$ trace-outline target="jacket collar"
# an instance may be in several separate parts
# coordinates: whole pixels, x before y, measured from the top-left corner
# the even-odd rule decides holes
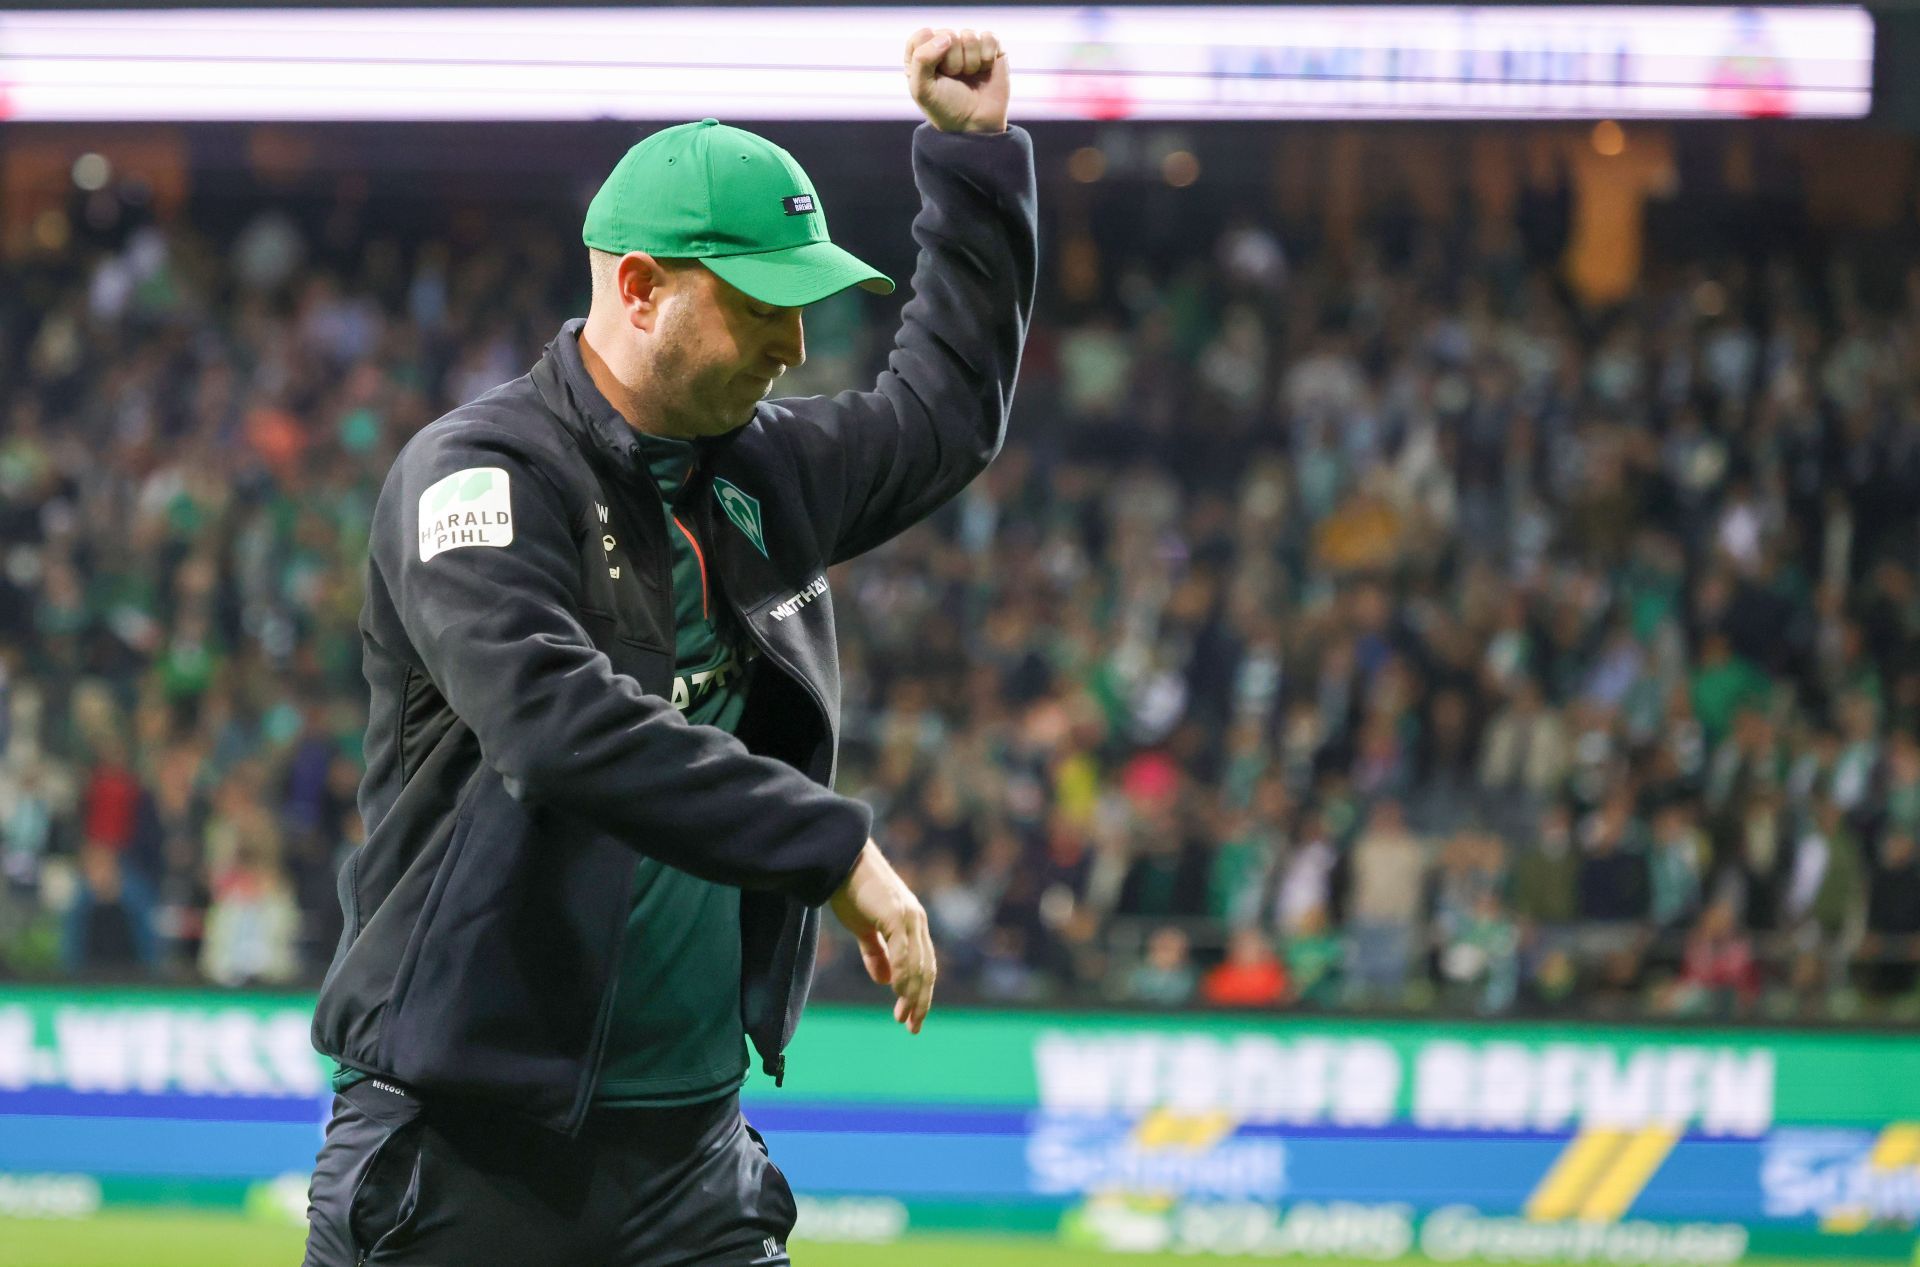
[[[622,469],[645,470],[645,458],[634,430],[604,396],[593,381],[580,355],[579,338],[586,319],[577,317],[567,320],[544,350],[543,356],[532,372],[532,379],[552,412],[593,449],[613,456]],[[712,451],[726,446],[745,428],[738,428],[721,436],[694,439],[702,467]]]
[[[621,466],[627,467],[637,460],[637,438],[635,432],[598,389],[583,363],[578,340],[585,321],[582,317],[568,320],[545,349],[542,359],[533,372],[533,379],[550,409],[564,424],[593,448],[616,458]]]

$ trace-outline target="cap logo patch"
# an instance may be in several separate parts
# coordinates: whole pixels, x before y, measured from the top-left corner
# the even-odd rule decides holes
[[[816,210],[814,196],[809,194],[803,194],[782,198],[782,204],[787,216],[810,214]]]

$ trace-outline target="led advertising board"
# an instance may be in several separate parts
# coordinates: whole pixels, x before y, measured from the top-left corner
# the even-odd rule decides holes
[[[1013,59],[1016,118],[1104,120],[1859,117],[1870,108],[1873,23],[1860,6],[1689,7],[1148,7],[922,8],[268,9],[0,12],[0,118],[18,121],[297,120],[677,120],[712,115],[739,120],[916,118],[899,78],[904,36],[927,22],[994,30]]]

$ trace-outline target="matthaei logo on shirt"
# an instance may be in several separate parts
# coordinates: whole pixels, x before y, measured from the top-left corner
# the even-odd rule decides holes
[[[782,204],[786,215],[791,216],[811,213],[816,210],[814,196],[809,194],[803,194],[782,198]]]
[[[425,563],[444,551],[469,546],[505,547],[513,541],[509,475],[503,468],[493,467],[463,469],[439,480],[423,492],[419,500],[418,527],[420,559]]]
[[[763,533],[761,510],[758,500],[723,478],[716,477],[713,481],[715,493],[727,518],[746,535],[764,557],[769,557]]]

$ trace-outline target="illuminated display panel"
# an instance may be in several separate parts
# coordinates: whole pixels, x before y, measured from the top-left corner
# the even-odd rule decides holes
[[[452,120],[679,119],[710,114],[739,119],[915,119],[898,70],[904,35],[927,21],[927,10],[906,8],[678,9],[509,9],[0,11],[0,117],[17,121],[142,120]],[[1861,117],[1870,107],[1873,25],[1860,7],[1320,7],[941,9],[940,22],[995,30],[1014,59],[1018,119],[1526,118],[1583,117]]]

